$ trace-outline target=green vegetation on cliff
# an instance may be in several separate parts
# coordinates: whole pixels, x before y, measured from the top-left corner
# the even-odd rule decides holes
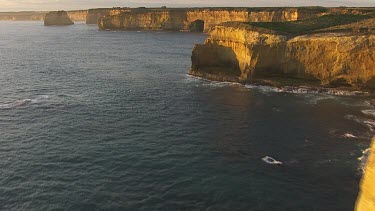
[[[322,32],[345,32],[358,30],[362,31],[375,29],[375,22],[372,26],[362,27],[362,22],[370,19],[375,17],[375,15],[338,14],[330,14],[314,18],[310,18],[305,20],[292,21],[288,22],[252,22],[248,24],[254,27],[271,30],[278,34],[284,34],[294,36],[313,33]]]

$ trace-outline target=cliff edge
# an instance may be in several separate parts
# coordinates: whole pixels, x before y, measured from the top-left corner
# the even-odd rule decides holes
[[[368,211],[375,210],[375,139],[374,137],[372,145],[370,149],[370,153],[368,158],[367,161],[365,171],[360,187],[360,193],[357,202],[355,210],[358,211]]]
[[[44,20],[44,25],[47,26],[60,26],[69,25],[73,25],[74,23],[69,17],[67,13],[68,12],[62,11],[56,11],[52,12],[49,12],[46,16]]]
[[[117,13],[108,14],[103,16],[104,12],[100,12],[97,10],[89,12],[89,16],[99,18],[98,24],[100,29],[105,30],[116,30],[120,29],[125,30],[164,30],[181,31],[206,32],[214,26],[221,23],[230,21],[251,22],[268,22],[289,21],[298,20],[310,17],[315,17],[328,11],[327,8],[314,7],[308,8],[286,8],[281,7],[277,8],[170,8],[137,8],[120,11]],[[91,18],[94,20],[87,21],[91,23],[95,22],[95,18]]]
[[[276,23],[244,23],[232,22],[221,24],[212,28],[205,43],[195,45],[192,54],[192,66],[189,74],[219,81],[234,81],[244,83],[256,82],[257,80],[281,78],[295,79],[306,83],[313,82],[318,85],[334,87],[340,86],[358,88],[375,88],[375,34],[371,32],[372,28],[355,28],[364,21],[374,23],[375,19],[370,16],[356,15],[329,15],[303,21]],[[357,26],[350,26],[355,22]]]

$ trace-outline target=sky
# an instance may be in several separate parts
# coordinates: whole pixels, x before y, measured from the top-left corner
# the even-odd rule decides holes
[[[375,7],[375,0],[0,0],[0,11],[20,11],[65,10],[84,9],[104,7],[138,7],[142,6],[149,7],[158,7],[162,6],[173,7],[192,7],[211,6],[248,7],[258,7],[297,6],[338,6]]]

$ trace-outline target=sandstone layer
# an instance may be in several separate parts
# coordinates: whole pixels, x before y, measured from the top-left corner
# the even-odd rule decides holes
[[[46,16],[44,20],[44,25],[49,26],[53,26],[51,25],[58,26],[71,25],[75,23],[69,18],[68,14],[64,11],[57,11],[55,12],[49,12]]]
[[[328,33],[310,34],[291,37],[285,34],[280,34],[268,29],[261,29],[247,24],[237,23],[224,23],[213,28],[204,44],[199,44],[194,47],[192,54],[192,63],[191,74],[221,81],[236,81],[246,83],[261,78],[272,76],[281,76],[285,77],[319,81],[321,85],[348,86],[375,88],[375,36],[372,34],[365,34],[357,35],[349,33]]]
[[[357,202],[355,210],[358,211],[368,211],[375,210],[375,138],[374,138],[367,161],[365,170],[360,187],[360,193]]]

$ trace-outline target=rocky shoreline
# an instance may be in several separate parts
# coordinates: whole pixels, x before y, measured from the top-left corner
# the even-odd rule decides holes
[[[227,81],[243,83],[253,83],[257,81],[277,86],[311,83],[315,86],[326,87],[339,87],[356,90],[371,90],[375,88],[375,34],[370,32],[357,34],[342,31],[338,32],[332,31],[295,35],[277,31],[267,28],[261,28],[244,23],[228,22],[214,27],[210,30],[208,39],[202,44],[195,45],[192,54],[192,66],[189,74],[217,81]],[[282,82],[274,79],[276,75],[291,80]]]

